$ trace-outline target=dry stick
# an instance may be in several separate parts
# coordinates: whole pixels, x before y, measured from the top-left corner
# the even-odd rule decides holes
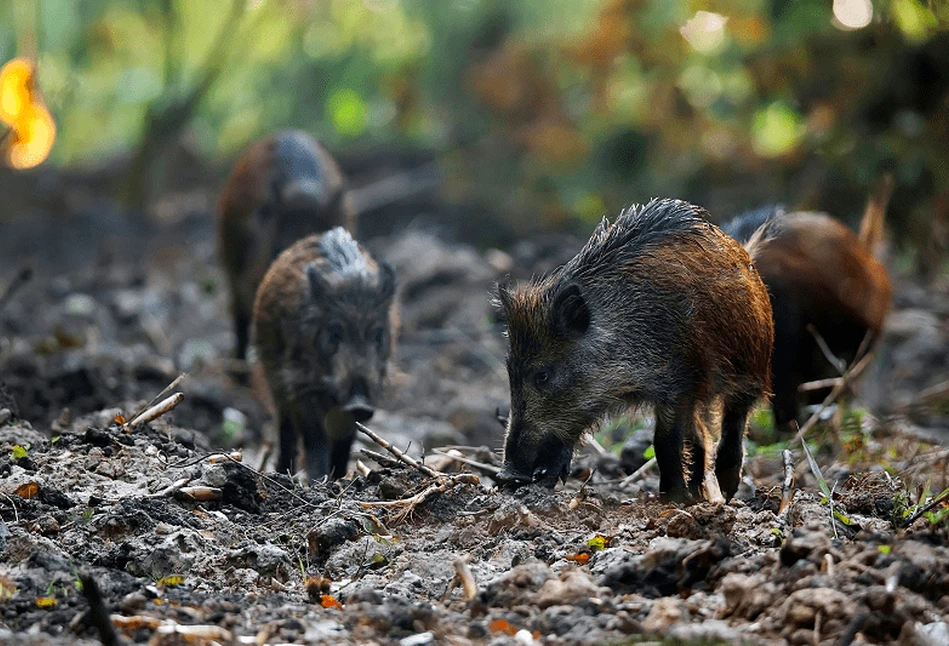
[[[400,461],[418,470],[428,476],[434,478],[447,477],[447,474],[440,473],[420,463],[413,458],[407,455],[384,439],[360,422],[356,422],[357,429],[374,441],[377,444],[388,451]]]
[[[846,362],[833,354],[825,340],[813,324],[808,324],[806,327],[808,331],[814,338],[818,346],[825,357],[837,370],[842,376],[846,367]]]
[[[480,469],[493,475],[499,473],[501,469],[495,466],[473,460],[464,456],[454,455],[439,449],[433,449],[432,452],[437,455],[446,457],[461,463],[469,465]]]
[[[463,557],[458,557],[453,563],[456,573],[456,577],[461,581],[464,591],[465,599],[470,601],[478,595],[478,586],[467,562]]]
[[[172,395],[138,415],[127,423],[127,428],[132,428],[137,425],[151,422],[174,409],[184,400],[184,394],[179,392]]]
[[[656,465],[656,458],[653,457],[645,463],[638,469],[634,472],[619,482],[620,487],[624,487],[636,481],[641,477],[649,470]]]
[[[819,390],[831,387],[835,387],[841,383],[842,379],[841,377],[835,377],[833,378],[827,378],[803,383],[798,386],[798,392],[806,392],[814,390]]]
[[[155,397],[136,412],[130,419],[134,420],[137,417],[141,415],[144,411],[153,406],[166,394],[177,386],[189,373],[182,373],[160,392]],[[126,425],[130,425],[129,421]]]
[[[794,472],[793,455],[790,450],[786,449],[782,453],[782,457],[785,477],[784,477],[782,493],[782,500],[779,508],[778,515],[782,516],[787,513],[791,501],[794,479]]]
[[[160,498],[172,495],[189,483],[193,479],[190,477],[183,477],[165,488],[146,497],[149,498]]]
[[[32,268],[28,265],[21,268],[17,274],[9,284],[4,292],[0,296],[0,311],[2,311],[6,305],[20,288],[28,282],[33,277]]]
[[[19,522],[19,516],[18,511],[16,505],[14,501],[10,496],[5,493],[0,492],[9,502],[14,512],[15,519],[15,523],[18,524]]]
[[[863,340],[856,356],[860,357],[843,375],[840,382],[827,396],[818,407],[800,428],[791,443],[802,442],[805,435],[816,423],[819,419],[821,414],[841,395],[849,383],[860,375],[872,359],[873,354],[865,351],[872,334],[868,331]]]

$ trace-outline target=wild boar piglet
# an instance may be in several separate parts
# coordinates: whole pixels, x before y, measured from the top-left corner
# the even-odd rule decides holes
[[[660,475],[660,489],[666,498],[679,501],[704,497],[720,499],[719,490],[729,499],[738,488],[743,452],[742,440],[749,411],[768,388],[773,332],[770,303],[748,251],[708,221],[704,209],[679,200],[659,199],[624,210],[612,224],[604,219],[579,254],[548,276],[522,286],[499,285],[499,299],[510,345],[507,362],[511,401],[500,480],[515,484],[535,482],[551,487],[567,474],[577,440],[605,417],[646,403],[655,406],[656,422],[654,444]],[[709,441],[704,421],[712,407],[721,407],[721,434],[712,476]],[[757,237],[749,246],[753,252],[759,241]]]
[[[295,130],[282,131],[251,144],[239,157],[224,186],[218,204],[219,254],[225,269],[230,290],[232,314],[236,339],[236,356],[244,360],[248,345],[252,310],[256,291],[268,268],[277,255],[296,241],[308,235],[324,232],[336,226],[344,226],[353,231],[354,216],[344,179],[335,161],[321,145],[306,133]]]
[[[370,420],[386,379],[396,325],[394,270],[386,263],[379,263],[341,227],[321,235],[304,238],[282,253],[269,269],[259,288],[254,310],[254,341],[275,403],[279,433],[278,471],[293,471],[300,438],[303,444],[308,477],[344,476],[357,423]]]

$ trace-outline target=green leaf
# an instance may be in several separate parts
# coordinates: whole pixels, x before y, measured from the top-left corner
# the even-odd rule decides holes
[[[28,449],[18,444],[13,447],[12,454],[13,460],[18,460],[27,457],[28,453]]]
[[[609,538],[598,534],[586,542],[588,546],[595,551],[600,551],[604,549],[609,542]]]
[[[891,546],[887,545],[880,545],[879,544],[878,549],[880,553],[886,555],[890,553],[891,551]]]
[[[643,455],[644,459],[649,460],[655,458],[655,449],[653,445],[651,445],[644,451]]]
[[[831,498],[831,492],[822,474],[807,445],[805,440],[802,444],[809,466],[818,483],[818,485],[821,491],[828,500]]]

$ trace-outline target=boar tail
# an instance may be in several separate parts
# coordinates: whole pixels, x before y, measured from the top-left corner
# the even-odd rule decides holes
[[[888,204],[894,188],[894,181],[892,173],[885,173],[880,177],[871,193],[860,224],[859,233],[859,238],[862,244],[874,255],[878,255],[884,236],[884,219]]]

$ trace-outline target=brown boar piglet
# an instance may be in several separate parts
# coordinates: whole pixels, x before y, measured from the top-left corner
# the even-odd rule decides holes
[[[719,489],[729,499],[739,486],[745,426],[750,409],[768,388],[773,331],[769,298],[747,251],[708,221],[705,210],[682,201],[665,199],[627,209],[611,224],[604,220],[577,256],[550,275],[520,287],[499,286],[499,298],[510,344],[507,366],[512,397],[500,481],[515,484],[534,482],[550,487],[567,475],[576,441],[607,415],[651,403],[657,412],[654,444],[660,475],[660,491],[668,500],[683,501],[699,498],[720,499]],[[721,436],[712,477],[709,441],[703,417],[721,402]],[[690,456],[690,465],[684,464],[684,453]]]
[[[853,361],[868,335],[871,342],[879,338],[890,303],[891,288],[885,267],[874,257],[873,250],[882,236],[883,218],[892,188],[891,182],[885,179],[870,197],[861,224],[859,237],[841,222],[824,213],[808,212],[784,212],[779,208],[765,209],[740,215],[722,227],[740,242],[767,221],[770,240],[759,249],[755,262],[771,298],[775,330],[772,370],[772,406],[776,430],[783,435],[792,434],[802,398],[799,388],[802,383],[840,375],[820,347],[812,330],[816,330],[834,355],[848,364]]]
[[[226,272],[231,294],[231,306],[236,338],[236,357],[244,360],[248,344],[252,309],[257,288],[271,263],[279,253],[301,238],[339,226],[353,230],[353,213],[343,177],[335,161],[321,145],[303,131],[289,130],[280,132],[249,145],[238,159],[225,184],[218,205],[219,253]]]
[[[387,263],[378,263],[341,227],[321,235],[304,238],[282,253],[272,265],[259,288],[254,310],[254,342],[275,403],[280,444],[277,471],[293,471],[298,448],[298,439],[302,439],[308,477],[316,479],[328,474],[337,478],[345,474],[357,422],[369,421],[384,384],[396,325],[394,300],[395,273]]]

